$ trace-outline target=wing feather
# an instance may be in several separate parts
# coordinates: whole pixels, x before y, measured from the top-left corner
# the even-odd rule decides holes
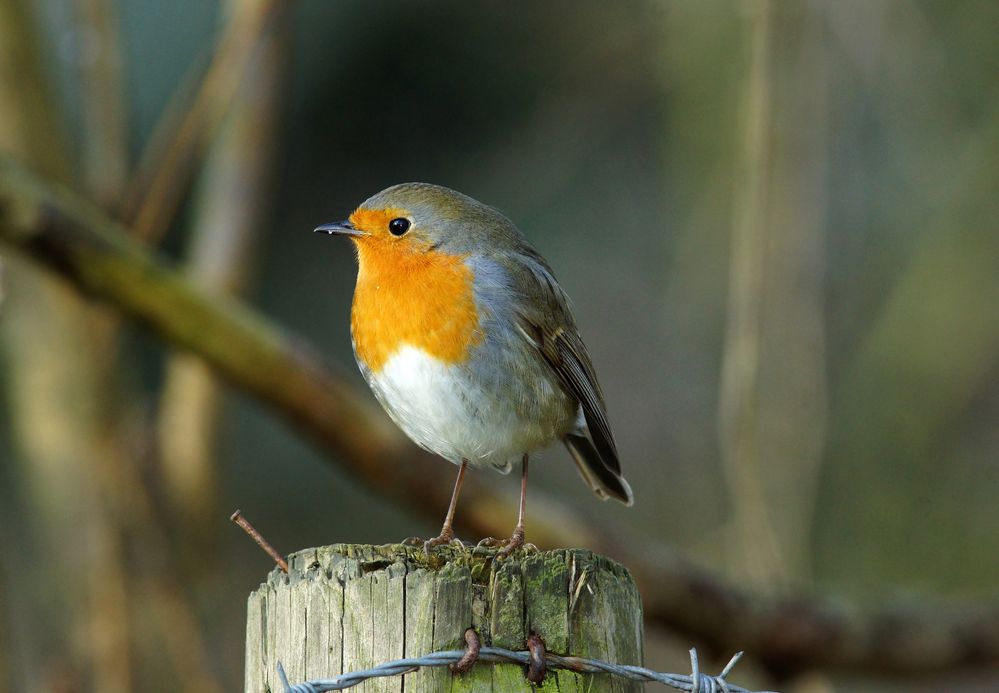
[[[527,341],[535,347],[545,363],[553,370],[566,392],[580,403],[590,439],[599,455],[599,461],[613,476],[620,476],[621,470],[618,453],[608,418],[603,395],[587,350],[577,330],[571,311],[568,297],[558,284],[546,262],[534,251],[507,258],[506,266],[515,276],[514,286],[523,293],[518,302],[518,318],[520,331]],[[586,460],[591,464],[597,463],[592,454]]]

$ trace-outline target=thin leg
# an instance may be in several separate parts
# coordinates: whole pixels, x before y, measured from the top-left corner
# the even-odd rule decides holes
[[[443,525],[442,535],[445,530],[450,533],[453,539],[453,532],[452,527],[456,509],[457,501],[462,487],[465,474],[467,470],[468,461],[463,459],[460,465],[453,490],[452,496],[449,505]]]
[[[440,535],[437,537],[424,542],[424,549],[428,552],[432,547],[451,542],[455,537],[454,532],[452,527],[456,509],[457,502],[461,489],[468,464],[467,460],[462,460],[455,483],[452,495]]]
[[[517,524],[510,538],[504,547],[499,553],[500,556],[505,557],[524,544],[525,536],[525,521],[526,499],[528,475],[528,464],[529,456],[525,453],[522,459],[522,469],[521,490],[518,519]]]
[[[526,453],[522,459],[522,470],[521,489],[518,519],[514,534],[519,534],[522,540],[524,536],[525,524],[526,501],[528,478],[528,466],[529,458]]]

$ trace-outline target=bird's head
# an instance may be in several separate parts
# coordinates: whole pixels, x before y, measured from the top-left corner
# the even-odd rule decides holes
[[[467,196],[444,187],[422,183],[403,183],[383,190],[362,203],[346,220],[316,227],[315,232],[349,236],[356,245],[363,263],[365,255],[403,257],[428,253],[466,256],[471,254],[513,247],[523,239],[509,220],[498,211]]]

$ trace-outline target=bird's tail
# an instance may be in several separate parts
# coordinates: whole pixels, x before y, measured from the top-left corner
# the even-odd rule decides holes
[[[610,469],[603,461],[592,441],[584,435],[568,434],[563,441],[571,454],[583,479],[602,500],[614,498],[628,506],[633,505],[633,493],[627,481],[619,474]]]

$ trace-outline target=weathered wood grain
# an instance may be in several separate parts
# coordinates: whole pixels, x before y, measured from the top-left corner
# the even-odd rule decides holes
[[[387,660],[422,655],[441,649],[464,649],[464,629],[474,626],[484,644],[523,650],[528,633],[538,633],[553,653],[596,657],[620,663],[641,664],[641,599],[627,570],[608,559],[577,549],[518,554],[497,562],[493,550],[440,547],[428,558],[419,547],[337,545],[298,552],[289,557],[289,575],[276,571],[248,598],[245,690],[249,693],[282,692],[276,666],[280,660],[291,682],[331,677],[339,673],[373,667]],[[611,691],[615,693],[641,690],[640,686],[603,675],[583,675],[565,671],[550,672],[543,685],[535,690],[525,679],[522,666],[480,663],[465,675],[454,676],[444,667],[422,670],[404,676],[370,680],[351,690],[368,693],[400,692],[413,693],[518,693],[536,690],[566,693]]]

